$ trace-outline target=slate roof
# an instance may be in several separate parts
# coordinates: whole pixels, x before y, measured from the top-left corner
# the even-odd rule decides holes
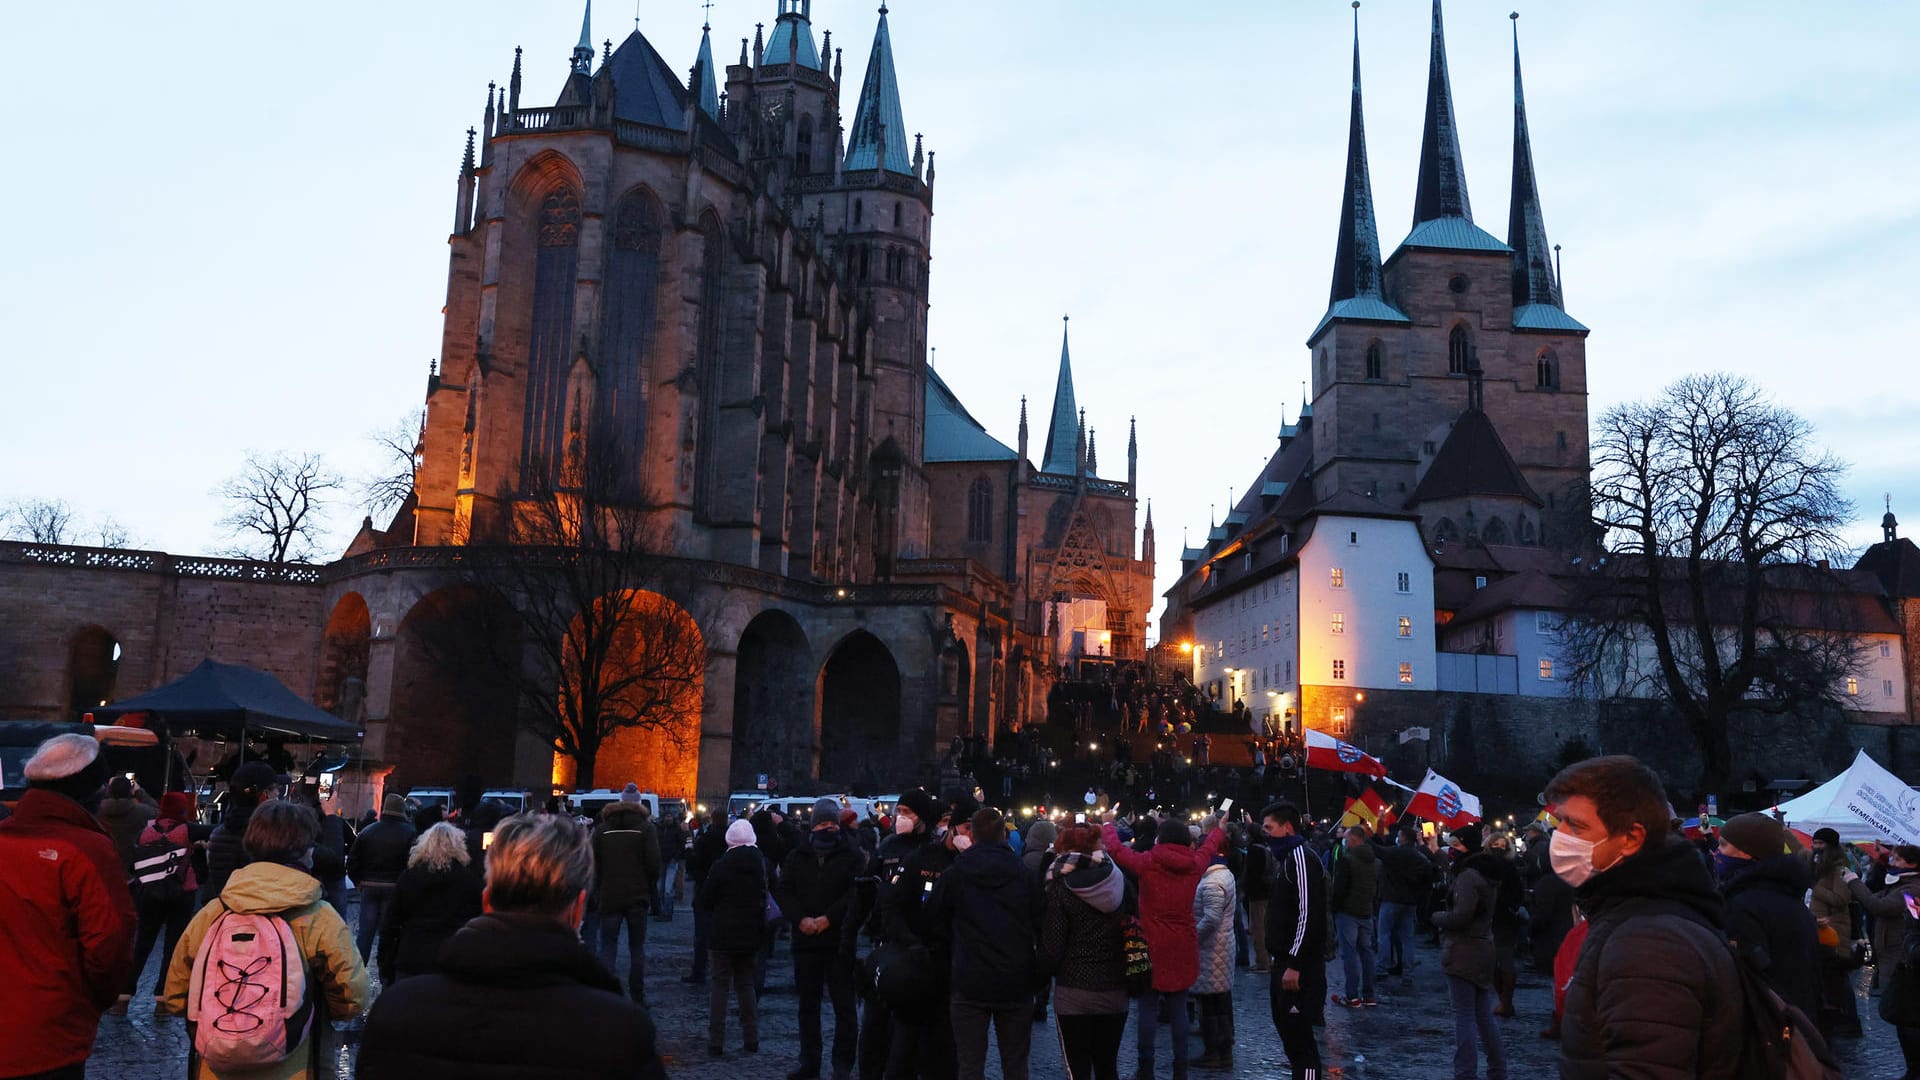
[[[891,50],[886,8],[882,7],[871,53],[851,128],[844,167],[849,171],[879,169],[903,175],[912,175],[908,136],[901,109],[897,77]],[[885,148],[884,161],[880,155],[883,129]]]
[[[799,66],[815,70],[822,70],[821,60],[814,40],[810,23],[797,14],[783,14],[778,20],[762,56],[762,65],[781,65],[795,63]]]
[[[615,114],[618,119],[678,131],[685,126],[685,110],[689,97],[674,71],[639,31],[635,29],[618,47],[607,62],[615,88]]]
[[[1044,473],[1071,476],[1077,474],[1078,418],[1069,354],[1067,332],[1063,326],[1063,339],[1054,399],[1040,470]]]
[[[1920,549],[1910,539],[1898,538],[1891,541],[1884,541],[1869,547],[1855,565],[1854,570],[1872,574],[1890,596],[1903,598],[1920,596]]]
[[[930,463],[944,462],[1011,461],[1018,459],[1016,452],[992,437],[970,414],[947,385],[932,368],[927,368],[923,461]]]
[[[1413,220],[1414,225],[1442,218],[1461,218],[1471,223],[1471,212],[1450,87],[1440,0],[1434,0],[1432,7],[1429,78]]]
[[[1470,408],[1461,414],[1407,501],[1409,507],[1433,500],[1474,495],[1519,497],[1539,507],[1543,503],[1518,468],[1491,421],[1482,410]]]
[[[696,62],[700,76],[698,91],[700,107],[711,118],[718,119],[719,104],[714,60],[710,42],[710,28],[704,25]]]

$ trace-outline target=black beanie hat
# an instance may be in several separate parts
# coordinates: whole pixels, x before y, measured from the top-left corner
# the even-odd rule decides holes
[[[1477,824],[1470,824],[1455,829],[1451,831],[1452,838],[1460,843],[1470,853],[1477,852],[1482,849],[1483,839],[1483,828]]]
[[[931,795],[922,789],[914,789],[900,795],[897,804],[897,809],[903,809],[911,813],[929,831],[936,823],[942,811]]]

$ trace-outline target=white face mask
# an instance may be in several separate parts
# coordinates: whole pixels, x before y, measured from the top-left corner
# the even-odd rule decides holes
[[[971,837],[965,834],[956,834],[953,838],[952,843],[955,850],[963,852],[969,849],[971,845]]]
[[[1577,888],[1602,871],[1592,864],[1592,854],[1597,842],[1579,839],[1563,829],[1553,833],[1549,846],[1549,858],[1552,869],[1565,882]]]
[[[894,825],[897,834],[907,834],[913,832],[917,826],[918,822],[912,815],[903,813],[897,816]]]

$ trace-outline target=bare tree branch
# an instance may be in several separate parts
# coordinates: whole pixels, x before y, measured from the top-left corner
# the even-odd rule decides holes
[[[413,492],[421,452],[424,412],[415,409],[386,427],[370,432],[367,437],[379,450],[380,462],[370,474],[362,477],[358,483],[360,500],[368,513],[376,518],[384,518],[400,507]]]
[[[103,548],[116,549],[130,548],[137,544],[132,532],[126,526],[110,515],[104,515],[95,522],[92,531],[96,545]]]
[[[6,535],[36,543],[57,544],[72,544],[77,538],[72,507],[65,500],[32,498],[12,500],[0,513],[0,525],[4,525]]]
[[[323,528],[322,518],[331,501],[330,495],[344,484],[317,453],[291,453],[282,451],[268,456],[250,452],[241,471],[224,482],[214,493],[232,503],[232,509],[219,522],[241,540],[230,550],[233,555],[279,563],[310,561]]]

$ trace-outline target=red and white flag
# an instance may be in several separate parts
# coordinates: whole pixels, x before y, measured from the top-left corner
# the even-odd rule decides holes
[[[1310,768],[1363,774],[1375,777],[1385,776],[1386,770],[1381,762],[1354,746],[1318,730],[1308,728],[1305,733],[1307,752],[1306,764]]]
[[[1480,800],[1429,768],[1422,783],[1408,805],[1406,813],[1440,823],[1451,829],[1481,821],[1482,810]]]

